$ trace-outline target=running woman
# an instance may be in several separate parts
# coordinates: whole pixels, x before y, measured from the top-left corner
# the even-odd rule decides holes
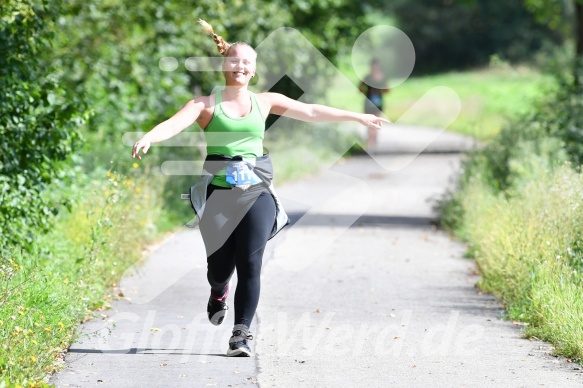
[[[207,143],[207,155],[203,169],[211,174],[212,179],[206,188],[206,202],[199,226],[207,255],[207,276],[210,286],[210,295],[207,307],[208,317],[212,324],[220,325],[225,318],[228,308],[226,302],[231,277],[236,269],[238,280],[234,299],[235,320],[226,356],[252,356],[247,341],[253,337],[248,333],[258,304],[260,291],[260,275],[264,250],[267,242],[274,234],[277,212],[277,198],[271,190],[272,169],[268,154],[264,155],[263,141],[265,129],[265,120],[270,113],[309,122],[354,121],[376,130],[389,121],[371,114],[362,114],[321,105],[302,103],[277,93],[254,93],[248,90],[249,81],[255,76],[257,53],[251,46],[243,42],[229,43],[215,33],[210,25],[203,20],[198,21],[213,38],[219,51],[225,57],[221,68],[225,79],[225,88],[211,95],[197,97],[189,101],[172,117],[157,125],[133,145],[132,157],[141,159],[140,150],[145,154],[152,144],[169,139],[196,122],[204,132]]]

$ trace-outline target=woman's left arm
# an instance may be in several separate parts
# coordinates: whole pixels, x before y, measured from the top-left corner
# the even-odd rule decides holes
[[[370,114],[365,114],[334,108],[328,106],[317,104],[306,104],[287,97],[278,93],[262,93],[261,97],[269,106],[269,112],[274,114],[283,116],[298,120],[312,122],[356,121],[367,127],[380,129],[383,123],[390,123],[390,120]]]

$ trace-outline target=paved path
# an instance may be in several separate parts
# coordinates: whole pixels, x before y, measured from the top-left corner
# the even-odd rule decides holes
[[[474,286],[477,280],[474,263],[463,258],[464,246],[433,226],[435,215],[431,202],[441,195],[459,169],[459,151],[471,145],[462,137],[421,128],[392,127],[392,131],[383,131],[379,152],[374,159],[367,155],[342,160],[318,175],[277,187],[278,191],[295,223],[268,245],[262,277],[262,293],[257,319],[252,328],[256,357],[249,359],[224,358],[233,318],[217,328],[207,322],[205,310],[209,290],[206,281],[204,250],[198,230],[186,230],[175,234],[157,248],[138,270],[131,269],[121,284],[125,297],[114,303],[103,319],[90,321],[82,327],[87,336],[73,346],[66,357],[67,367],[51,380],[56,386],[161,387],[251,386],[274,387],[414,387],[419,386],[478,387],[580,387],[583,377],[577,365],[549,355],[549,344],[521,339],[521,327],[500,318],[504,312],[493,297],[481,294]]]

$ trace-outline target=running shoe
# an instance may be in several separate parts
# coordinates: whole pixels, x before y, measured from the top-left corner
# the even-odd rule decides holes
[[[227,352],[227,356],[232,357],[251,357],[252,353],[247,343],[247,340],[253,340],[253,335],[247,335],[244,337],[241,336],[241,331],[234,331],[229,343],[229,348]],[[230,341],[235,339],[233,342]]]
[[[211,296],[208,301],[207,310],[209,320],[213,325],[217,326],[221,324],[224,320],[227,315],[228,308],[227,304],[223,301],[215,299]]]

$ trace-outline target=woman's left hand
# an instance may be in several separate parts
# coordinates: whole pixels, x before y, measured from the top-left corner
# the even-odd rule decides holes
[[[382,129],[382,124],[385,123],[391,123],[391,121],[385,118],[376,116],[372,114],[362,114],[359,120],[361,124],[362,124],[367,127],[377,129]]]

